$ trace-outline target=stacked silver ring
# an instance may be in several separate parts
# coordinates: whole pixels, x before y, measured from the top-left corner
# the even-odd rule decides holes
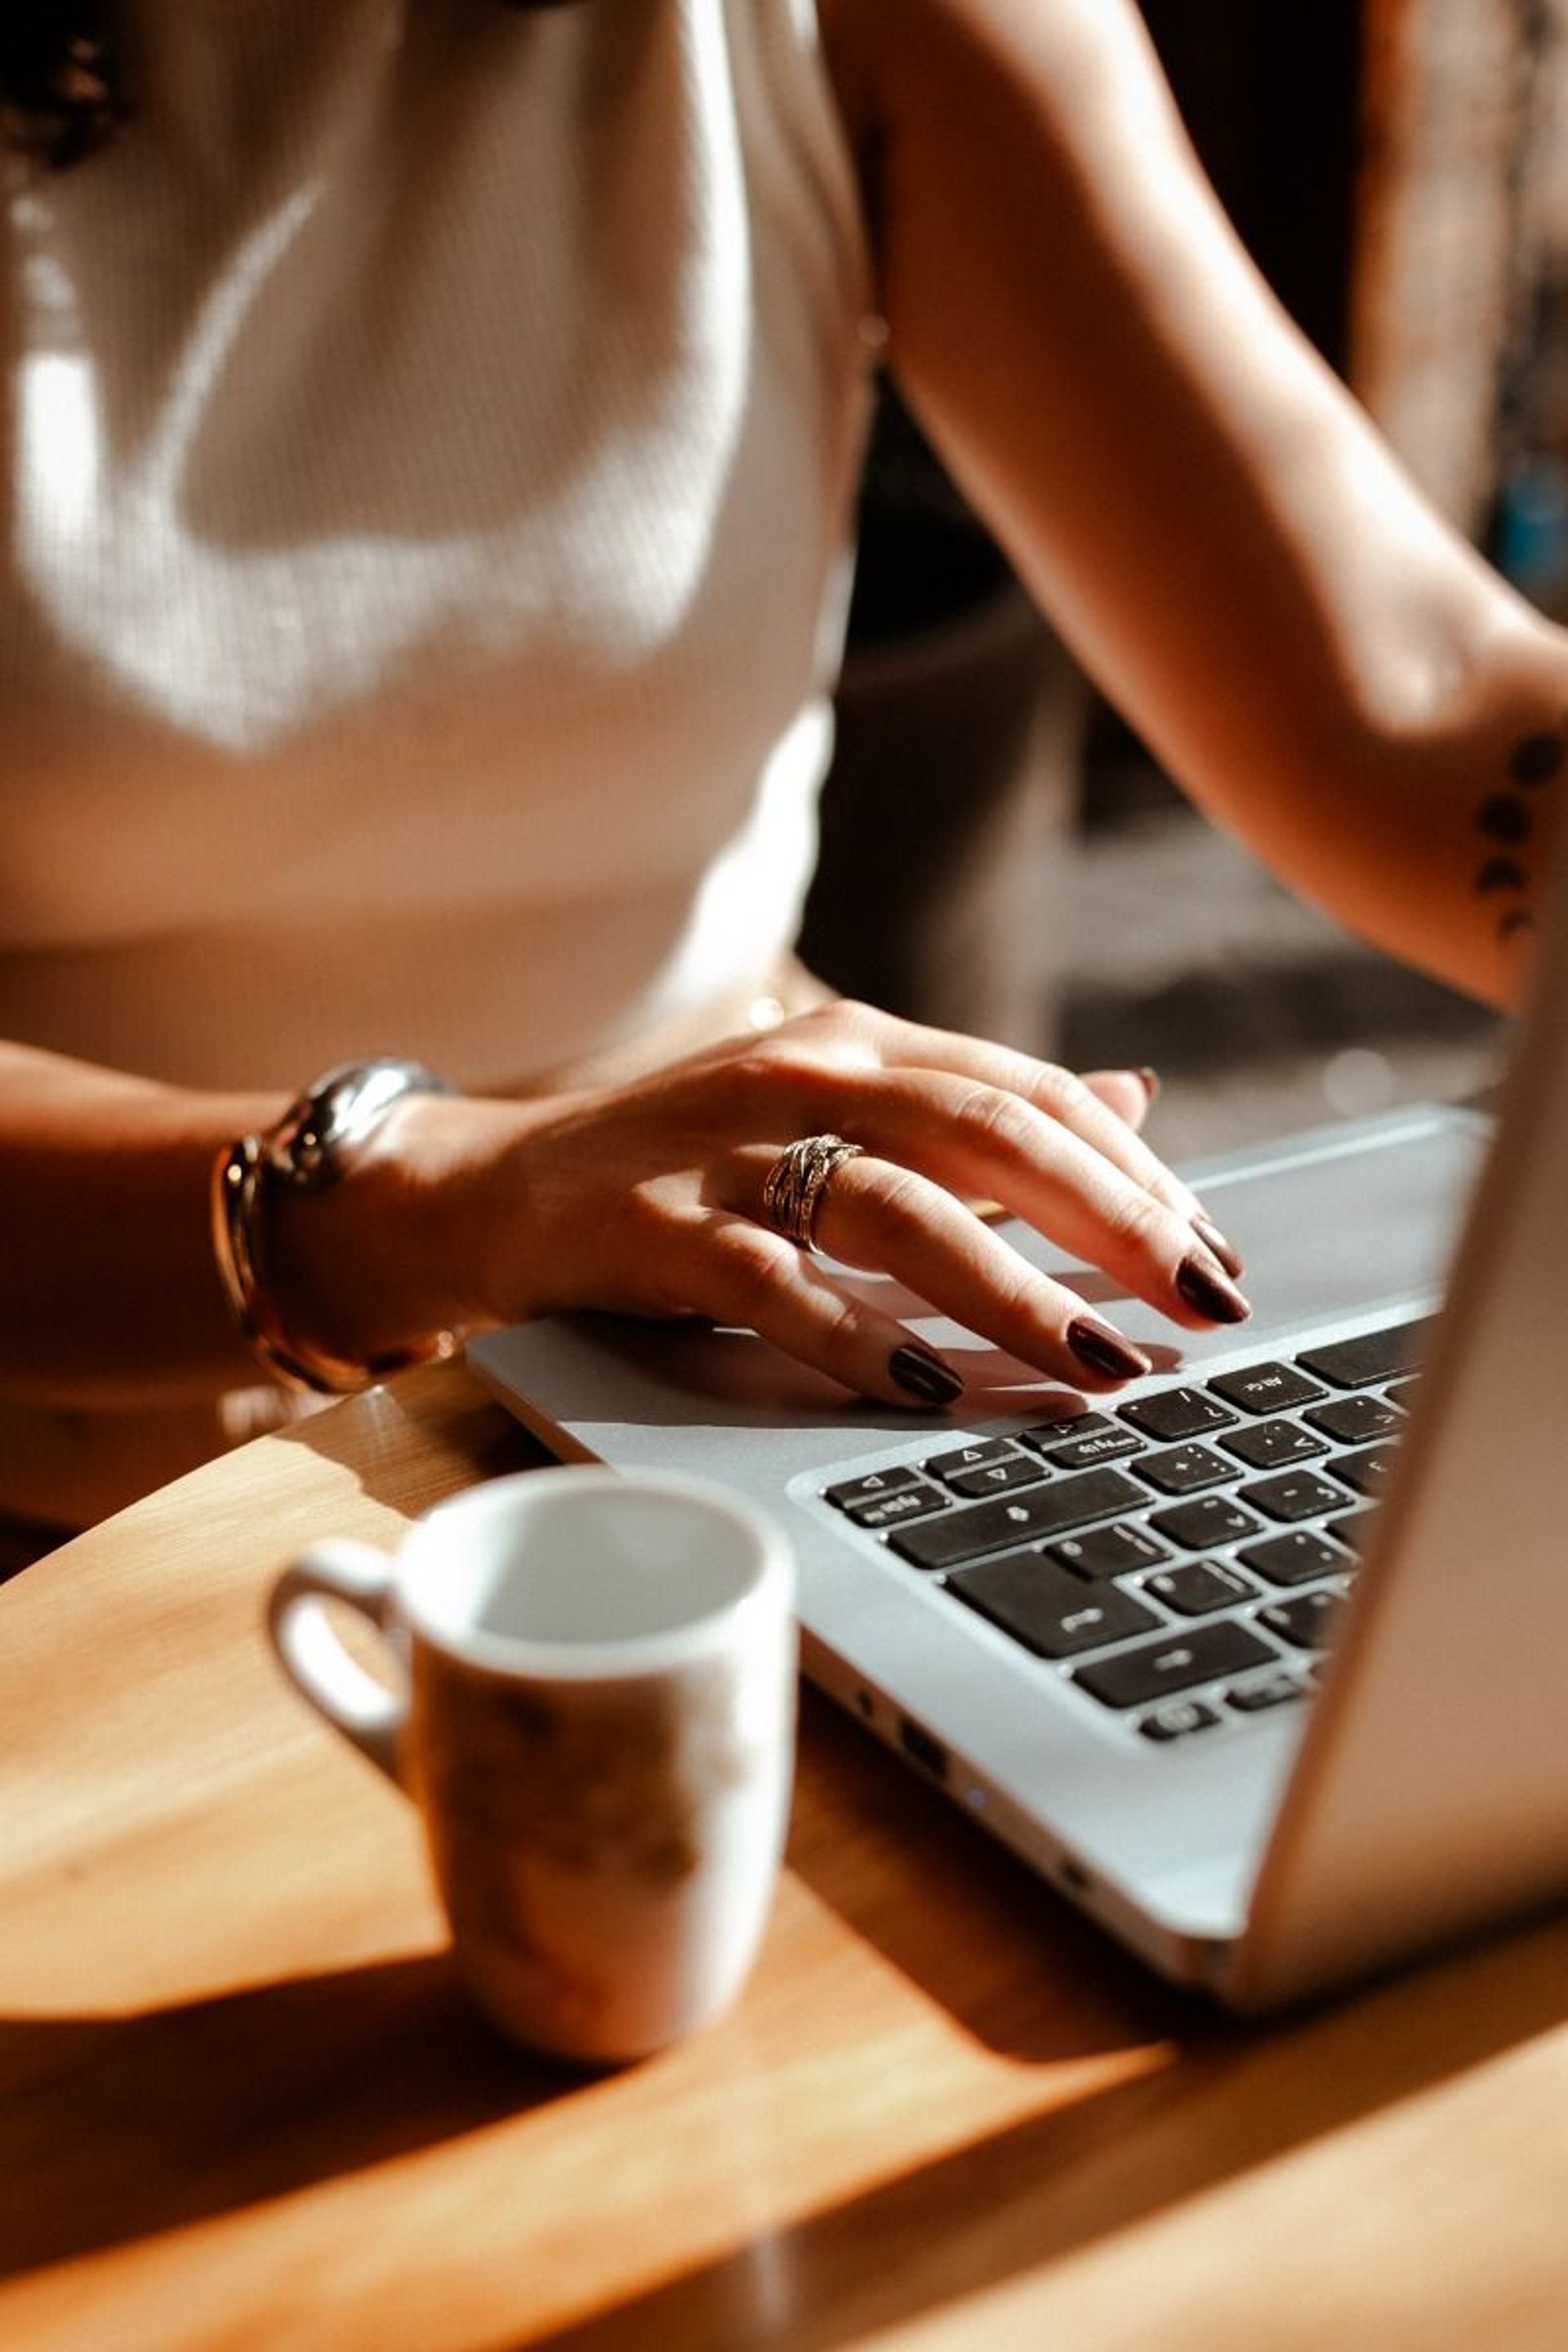
[[[804,1139],[787,1147],[771,1166],[763,1185],[763,1204],[769,1221],[784,1236],[805,1251],[816,1249],[815,1224],[823,1196],[835,1172],[844,1161],[859,1154],[861,1147],[830,1132]]]

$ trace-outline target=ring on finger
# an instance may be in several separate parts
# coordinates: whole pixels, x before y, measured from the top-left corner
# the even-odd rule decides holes
[[[769,1170],[763,1187],[763,1205],[765,1215],[775,1229],[805,1252],[816,1250],[815,1229],[822,1201],[837,1170],[847,1160],[861,1154],[861,1147],[836,1134],[826,1133],[798,1139],[780,1153]]]

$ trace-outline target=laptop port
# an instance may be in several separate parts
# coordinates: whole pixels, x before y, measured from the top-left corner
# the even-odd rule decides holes
[[[943,1745],[931,1735],[907,1717],[900,1717],[900,1739],[904,1751],[927,1772],[939,1780],[946,1780],[948,1770],[948,1754]]]

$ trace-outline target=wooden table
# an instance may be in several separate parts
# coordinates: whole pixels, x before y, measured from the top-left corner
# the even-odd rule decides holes
[[[0,1591],[4,1848],[0,1862],[0,2345],[7,2351],[500,2352],[500,2347],[1036,2347],[1164,2352],[1568,2345],[1568,1924],[1548,1923],[1280,2027],[1241,2029],[1154,1985],[822,1702],[807,1700],[790,1860],[759,1971],[730,2018],[684,2047],[619,2076],[588,2078],[513,2055],[468,2017],[454,1987],[410,1810],[282,1683],[260,1631],[265,1587],[294,1547],[326,1531],[394,1538],[406,1515],[458,1485],[530,1459],[530,1446],[458,1370],[444,1370],[353,1402],[183,1481],[85,1537]]]

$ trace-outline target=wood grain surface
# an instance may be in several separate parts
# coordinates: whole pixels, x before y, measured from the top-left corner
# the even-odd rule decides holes
[[[531,1462],[534,1449],[458,1370],[416,1374],[200,1471],[67,1547],[0,1590],[0,2345],[15,2352],[466,2352],[542,2345],[575,2352],[1007,2347],[1155,2352],[1552,2347],[1568,2344],[1568,1924],[1555,1919],[1268,2030],[1237,2026],[1154,1983],[819,1699],[805,1701],[791,1852],[761,1964],[737,2008],[706,2034],[635,2070],[595,2077],[522,2058],[472,2020],[455,1987],[411,1810],[282,1683],[261,1631],[268,1583],[300,1543],[333,1532],[393,1542],[407,1517],[462,1484]]]

